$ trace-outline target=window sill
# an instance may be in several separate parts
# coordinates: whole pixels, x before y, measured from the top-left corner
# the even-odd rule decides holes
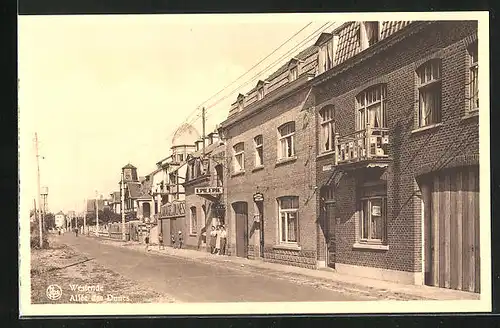
[[[189,236],[190,237],[197,237],[197,234],[190,233]]]
[[[231,174],[231,177],[234,177],[239,176],[245,174],[245,170],[240,170],[242,171],[235,172]]]
[[[442,126],[444,124],[442,123],[438,123],[429,125],[419,128],[415,129],[411,131],[411,134],[417,134],[425,131],[429,131],[434,130]]]
[[[264,165],[260,165],[255,167],[252,169],[252,172],[260,171],[260,170],[264,169]]]
[[[479,109],[475,109],[475,110],[468,111],[462,118],[462,121],[468,120],[473,118],[477,118],[479,115]]]
[[[291,250],[301,251],[301,247],[296,244],[276,244],[278,245],[273,245],[273,249]]]
[[[297,156],[294,156],[292,157],[280,159],[276,162],[275,166],[279,166],[285,164],[296,161],[297,160]]]
[[[387,245],[379,244],[361,243],[355,243],[352,247],[355,249],[361,249],[376,250],[385,251],[389,250],[389,246]]]
[[[321,159],[324,158],[329,157],[335,154],[335,151],[327,151],[329,152],[324,152],[318,155],[317,158],[317,159]]]

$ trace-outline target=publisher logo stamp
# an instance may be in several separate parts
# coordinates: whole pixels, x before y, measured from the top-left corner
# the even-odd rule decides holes
[[[55,284],[51,284],[53,285],[49,285],[46,290],[46,294],[47,298],[54,301],[60,299],[62,295],[62,291],[61,287]]]

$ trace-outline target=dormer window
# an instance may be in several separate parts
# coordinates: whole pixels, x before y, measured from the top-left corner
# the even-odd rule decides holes
[[[360,38],[360,45],[362,50],[363,50],[373,45],[379,41],[380,39],[380,25],[378,21],[371,21],[369,22],[364,22],[361,24],[359,36]]]
[[[263,85],[257,88],[257,100],[259,100],[263,99],[264,95],[264,90]]]
[[[334,39],[331,33],[323,33],[319,38],[316,44],[319,48],[318,53],[318,73],[321,74],[333,67],[334,49]]]
[[[294,66],[290,68],[289,77],[289,82],[291,82],[297,79],[298,77],[298,66]]]
[[[245,96],[243,94],[239,94],[237,98],[237,105],[238,111],[242,111],[244,107],[244,100]]]

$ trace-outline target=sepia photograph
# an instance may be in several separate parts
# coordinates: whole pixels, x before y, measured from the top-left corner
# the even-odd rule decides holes
[[[18,20],[19,210],[20,316],[242,314],[491,312],[491,280],[489,120],[489,47],[488,12],[298,14],[19,15]]]

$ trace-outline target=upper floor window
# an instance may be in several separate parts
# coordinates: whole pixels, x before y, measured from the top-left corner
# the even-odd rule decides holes
[[[298,77],[298,66],[296,65],[290,68],[289,77],[289,82],[296,80]]]
[[[359,94],[356,98],[356,130],[365,130],[368,124],[373,128],[386,128],[386,110],[385,112],[387,94],[385,84],[381,84],[369,88]]]
[[[476,111],[479,107],[479,99],[478,94],[479,96],[478,79],[479,78],[478,71],[478,43],[476,42],[469,46],[468,50],[469,62],[469,111]]]
[[[265,87],[261,86],[257,88],[257,100],[259,100],[263,99],[264,95],[264,88]]]
[[[298,209],[299,205],[298,198],[299,197],[294,196],[290,197],[286,197],[278,198],[278,204],[279,220],[278,224],[279,228],[279,237],[280,243],[297,243],[298,239]]]
[[[332,68],[333,66],[333,39],[330,39],[329,41],[324,44],[320,46],[320,48],[318,52],[318,73],[320,74]]]
[[[334,107],[331,105],[325,107],[320,110],[320,140],[321,152],[328,152],[334,150]]]
[[[380,33],[379,22],[375,21],[368,21],[363,23],[364,35],[364,42],[366,47],[372,46],[374,44],[379,41],[380,35]]]
[[[235,172],[239,172],[244,170],[244,143],[240,142],[233,147],[234,153],[234,170]]]
[[[255,149],[255,165],[256,167],[261,166],[264,164],[263,161],[263,139],[262,135],[261,135],[254,137]]]
[[[190,208],[190,234],[192,235],[196,235],[197,231],[197,224],[198,224],[197,220],[197,216],[196,207],[195,208],[194,206]]]
[[[184,158],[183,155],[184,154],[179,154],[178,157],[178,161],[181,162],[182,162]]]
[[[295,156],[295,145],[294,141],[295,129],[295,122],[289,122],[278,128],[279,136],[278,155],[278,159],[283,159],[290,158]]]
[[[422,127],[438,123],[441,121],[441,64],[440,60],[432,60],[419,67],[417,71],[418,81],[418,127]]]

